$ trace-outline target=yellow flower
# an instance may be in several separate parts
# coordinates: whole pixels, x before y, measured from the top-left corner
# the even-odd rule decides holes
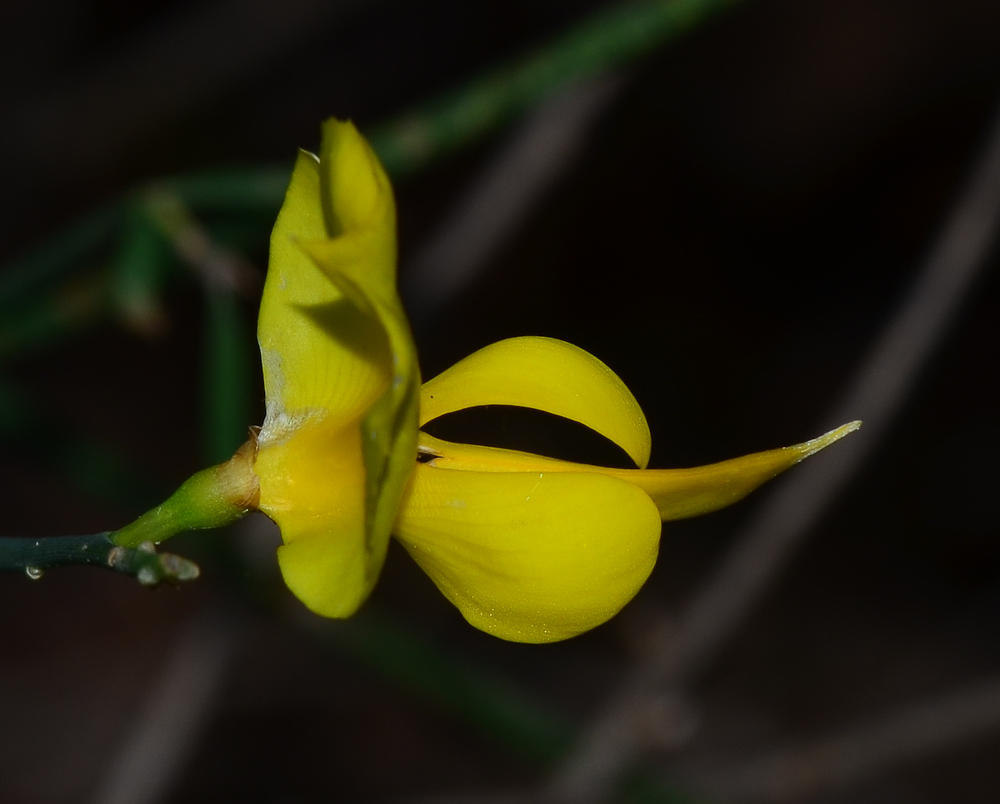
[[[395,211],[390,185],[379,161],[351,123],[326,122],[320,155],[300,154],[274,234],[258,329],[268,411],[259,433],[254,470],[259,481],[259,508],[278,523],[284,543],[277,557],[287,585],[312,610],[324,616],[347,617],[359,607],[375,584],[392,532],[472,625],[507,640],[545,642],[568,638],[608,620],[638,591],[655,564],[662,520],[692,516],[728,505],[785,469],[856,428],[855,422],[808,443],[694,469],[647,470],[651,439],[642,409],[620,379],[595,357],[565,342],[544,338],[515,338],[480,350],[420,388],[414,346],[395,288]],[[515,451],[449,443],[418,432],[418,426],[450,412],[490,403],[531,407],[581,422],[621,446],[639,468],[622,470],[571,463]]]
[[[261,305],[258,328],[267,404],[265,419],[257,438],[256,473],[259,479],[259,508],[278,523],[284,543],[277,556],[287,585],[313,611],[331,617],[349,617],[365,599],[378,578],[403,490],[411,474],[416,451],[419,374],[411,334],[396,291],[395,209],[390,184],[378,160],[352,124],[329,120],[324,126],[320,158],[301,151],[272,236],[270,262]]]
[[[508,640],[545,642],[568,638],[607,621],[633,597],[652,571],[657,555],[662,521],[687,518],[719,509],[740,499],[774,476],[857,428],[854,422],[806,443],[691,469],[649,470],[650,436],[645,416],[629,389],[603,362],[576,346],[549,338],[529,337],[505,340],[478,351],[422,386],[419,425],[451,412],[480,405],[499,404],[531,407],[574,420],[613,440],[639,467],[627,470],[577,464],[517,451],[445,442],[421,432],[418,445],[425,461],[418,464],[397,520],[396,535],[410,553],[472,625]]]

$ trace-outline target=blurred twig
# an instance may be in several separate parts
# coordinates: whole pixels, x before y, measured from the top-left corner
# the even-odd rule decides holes
[[[473,281],[518,226],[523,223],[546,192],[575,162],[583,147],[589,128],[616,95],[623,84],[622,76],[607,75],[574,85],[539,106],[518,128],[459,198],[434,237],[421,248],[401,273],[401,290],[414,326],[418,330]]]
[[[29,93],[27,103],[5,115],[2,154],[31,164],[34,170],[91,176],[114,162],[132,141],[207,103],[229,87],[247,79],[310,40],[325,34],[335,20],[360,5],[356,0],[287,0],[279,5],[266,0],[213,0],[170,8],[125,47],[91,69],[67,76],[59,85]]]
[[[998,115],[967,184],[905,298],[873,344],[828,422],[864,419],[866,429],[815,462],[800,467],[767,498],[724,560],[686,609],[676,628],[649,660],[632,671],[597,716],[583,739],[554,778],[548,791],[555,800],[579,802],[597,801],[608,795],[618,777],[643,750],[640,730],[641,714],[648,701],[661,690],[689,686],[713,659],[770,585],[793,550],[825,512],[891,426],[893,419],[984,267],[1000,226],[1000,119]]]
[[[759,757],[739,762],[715,760],[680,772],[693,786],[723,801],[780,803],[799,800],[831,788],[851,785],[892,765],[949,748],[961,742],[1000,728],[1000,679],[992,679],[913,706],[830,737],[787,749],[764,753]],[[679,771],[671,770],[670,779],[676,781]]]
[[[451,651],[446,651],[421,636],[416,630],[368,606],[349,621],[339,622],[318,619],[297,607],[295,620],[314,638],[370,668],[390,683],[434,707],[457,717],[527,759],[549,765],[565,752],[572,740],[572,727],[568,721],[488,670]]]
[[[621,3],[598,12],[527,57],[479,77],[457,91],[430,102],[371,132],[372,143],[391,174],[403,175],[425,167],[427,163],[480,138],[517,113],[536,106],[540,101],[576,82],[604,74],[642,56],[734,4],[740,0],[641,0]]]
[[[242,255],[220,245],[206,228],[196,220],[183,198],[168,188],[154,188],[146,194],[146,207],[152,218],[180,258],[195,274],[204,285],[213,290],[249,294],[261,285],[260,273]]]
[[[206,288],[204,296],[204,310],[205,332],[203,338],[202,373],[202,424],[203,458],[210,463],[222,462],[230,457],[248,437],[248,429],[253,422],[252,399],[254,365],[257,361],[252,332],[245,319],[245,312],[234,293]]]
[[[108,446],[61,419],[44,400],[30,393],[8,378],[0,375],[0,437],[8,454],[14,452],[20,460],[48,465],[85,492],[128,508],[146,508],[161,500],[169,491],[151,480]]]
[[[220,688],[239,635],[239,624],[230,617],[210,608],[187,624],[177,639],[159,677],[154,680],[145,703],[107,768],[91,801],[95,804],[153,804],[166,798],[190,755],[196,751],[201,733],[209,724],[209,717],[218,705]]]
[[[162,190],[149,195],[148,203],[152,216],[182,261],[195,273],[203,287],[205,300],[205,326],[202,380],[204,451],[206,460],[213,463],[227,460],[245,439],[250,422],[250,405],[254,358],[251,338],[240,308],[239,296],[255,295],[262,282],[261,273],[242,255],[219,244],[208,230],[198,222],[181,199],[172,193]]]
[[[370,129],[370,140],[391,174],[398,176],[420,170],[442,156],[470,144],[502,124],[573,84],[606,74],[686,32],[740,0],[638,0],[602,10],[534,52],[475,79],[455,91],[421,105],[386,124]],[[127,239],[128,207],[146,195],[148,187],[140,190],[52,236],[46,245],[5,266],[0,275],[0,312],[21,309],[38,295],[52,293],[57,281],[94,263],[117,235]],[[214,171],[158,181],[155,187],[175,197],[193,212],[273,210],[276,214],[287,184],[288,170],[269,166],[245,170]],[[299,10],[304,15],[278,37],[299,35],[297,26],[318,10],[315,3],[303,1]],[[220,10],[229,6],[219,1],[207,16],[209,27],[216,24]],[[246,35],[260,34],[248,29]]]

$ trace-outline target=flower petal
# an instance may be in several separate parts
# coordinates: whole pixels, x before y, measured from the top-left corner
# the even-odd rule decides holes
[[[517,451],[448,442],[420,433],[419,450],[432,458],[430,467],[477,472],[593,472],[625,480],[646,492],[656,505],[664,521],[691,517],[717,510],[740,500],[765,482],[859,428],[861,423],[856,421],[844,425],[820,437],[800,444],[753,454],[705,466],[684,469],[634,470],[609,468],[573,463]]]
[[[260,436],[262,446],[290,435],[306,421],[331,420],[339,424],[360,417],[389,384],[391,356],[388,340],[379,322],[357,308],[300,247],[302,240],[327,237],[321,210],[319,165],[314,156],[303,152],[299,155],[284,203],[271,237],[271,252],[258,323],[258,338],[262,356],[267,412]]]
[[[361,272],[364,260],[354,260],[354,255],[364,252],[364,236],[346,235],[335,240],[303,242],[302,247],[359,308],[380,324],[391,355],[391,381],[380,396],[370,406],[361,423],[363,460],[366,479],[366,502],[367,542],[369,549],[381,565],[405,486],[413,470],[416,448],[420,379],[415,347],[406,317],[393,285],[390,292],[366,282],[368,276]],[[373,585],[378,569],[370,579]]]
[[[307,427],[277,447],[259,451],[256,468],[261,484],[260,509],[278,523],[285,544],[278,549],[279,565],[287,585],[310,609],[323,616],[346,617],[353,613],[368,594],[373,565],[376,577],[382,561],[368,549],[366,535],[365,482],[360,423],[355,420],[339,430],[324,426]]]
[[[787,447],[752,454],[700,467],[685,469],[636,471],[617,474],[646,490],[656,504],[664,521],[687,518],[718,510],[740,500],[764,483],[859,428],[862,422],[854,421],[807,442]]]
[[[535,408],[582,423],[616,443],[642,468],[649,462],[650,434],[644,414],[631,392],[612,370],[588,352],[563,341],[542,337],[521,337],[500,341],[475,352],[425,384],[421,392],[420,425],[448,413],[476,406],[498,404]]]
[[[395,208],[388,179],[373,152],[351,123],[325,122],[320,160],[301,154],[272,237],[271,261],[263,297],[258,331],[264,367],[267,413],[260,435],[256,469],[260,482],[260,508],[279,524],[285,544],[279,551],[279,561],[286,583],[309,608],[326,616],[344,617],[352,614],[368,595],[378,576],[402,494],[412,469],[416,443],[419,376],[411,334],[395,289]]]
[[[397,292],[396,269],[397,262],[395,208],[391,184],[373,149],[351,124],[326,121],[320,163],[329,167],[321,173],[325,215],[332,234],[343,231],[343,235],[330,240],[302,242],[304,249],[347,297],[382,323],[392,358],[390,385],[368,411],[362,426],[362,444],[367,480],[368,547],[383,559],[403,491],[413,469],[416,446],[420,380],[416,350],[407,318]]]
[[[498,637],[520,642],[548,642],[569,638],[607,621],[633,597],[651,572],[659,549],[660,519],[647,494],[625,481],[592,473],[498,473],[448,470],[418,464],[397,520],[396,537],[472,625]]]
[[[303,244],[333,281],[362,308],[366,303],[341,281],[362,291],[365,298],[375,298],[389,304],[398,303],[396,284],[396,223],[395,206],[390,182],[375,153],[353,125],[332,119],[324,122],[320,158],[321,195],[327,234]]]

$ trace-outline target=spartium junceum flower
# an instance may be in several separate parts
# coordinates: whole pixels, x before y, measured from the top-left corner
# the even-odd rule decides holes
[[[230,462],[195,475],[166,503],[115,534],[119,544],[158,541],[184,528],[213,526],[259,508],[279,525],[283,542],[277,556],[285,582],[306,606],[320,615],[345,618],[357,610],[375,585],[392,534],[471,624],[503,639],[546,643],[571,637],[608,620],[636,594],[656,562],[662,521],[695,516],[734,503],[761,484],[857,428],[854,422],[806,443],[691,469],[647,470],[651,439],[643,411],[623,382],[597,358],[563,341],[537,337],[515,338],[487,346],[421,386],[413,341],[396,289],[395,209],[390,182],[373,151],[351,123],[326,121],[319,156],[300,152],[273,234],[258,329],[266,396],[266,416],[260,429]],[[466,408],[497,404],[534,408],[584,424],[619,445],[637,465],[629,470],[578,464],[511,450],[445,442],[418,429],[437,417]]]

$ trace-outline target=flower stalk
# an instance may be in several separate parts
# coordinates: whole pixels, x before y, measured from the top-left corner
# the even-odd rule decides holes
[[[200,471],[191,477],[167,500],[124,527],[110,534],[111,543],[126,548],[136,548],[145,543],[157,544],[184,531],[221,527],[237,520],[257,507],[259,496],[259,481],[253,469],[257,448],[256,433],[251,430],[251,438],[226,462]]]

